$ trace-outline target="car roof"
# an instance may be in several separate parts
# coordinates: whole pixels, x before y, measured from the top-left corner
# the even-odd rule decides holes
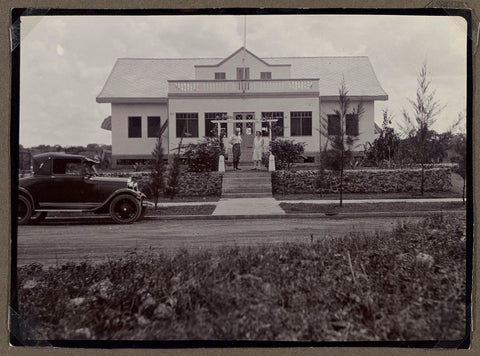
[[[46,160],[50,158],[54,158],[73,159],[82,159],[91,163],[99,163],[97,160],[91,159],[82,155],[68,154],[64,152],[48,152],[39,154],[33,156],[33,159],[37,161],[42,161]]]

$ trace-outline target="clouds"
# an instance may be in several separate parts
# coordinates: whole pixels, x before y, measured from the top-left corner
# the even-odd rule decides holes
[[[92,143],[111,143],[110,132],[100,129],[101,121],[111,113],[109,104],[96,104],[95,99],[118,57],[134,57],[173,58],[226,57],[243,45],[243,16],[210,16],[114,16],[22,17],[20,117],[20,142],[25,146],[44,144],[74,145]],[[415,97],[416,75],[423,63],[427,62],[433,85],[437,90],[437,99],[448,105],[436,124],[439,130],[447,128],[449,123],[465,108],[466,96],[466,25],[462,19],[449,17],[330,15],[279,16],[269,15],[247,16],[247,48],[260,57],[301,56],[335,56],[368,55],[383,87],[389,95],[389,101],[376,103],[378,122],[380,109],[387,106],[395,113],[398,121],[401,117],[401,108],[407,105],[405,97]]]

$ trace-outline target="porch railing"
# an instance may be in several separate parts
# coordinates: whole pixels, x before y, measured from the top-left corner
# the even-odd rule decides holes
[[[187,95],[210,94],[233,94],[256,93],[319,93],[319,79],[278,79],[276,80],[174,80],[168,81],[169,89],[169,95]]]

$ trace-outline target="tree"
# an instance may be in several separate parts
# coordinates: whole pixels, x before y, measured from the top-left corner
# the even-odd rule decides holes
[[[323,159],[322,167],[328,167],[338,172],[339,178],[339,204],[341,208],[343,205],[343,181],[345,162],[351,158],[352,148],[356,140],[355,136],[347,134],[346,129],[346,120],[348,115],[351,115],[359,121],[364,112],[363,104],[360,102],[350,110],[350,101],[348,97],[348,90],[345,81],[342,79],[339,90],[338,109],[334,110],[335,115],[339,121],[339,130],[334,134],[328,136],[328,129],[322,132],[321,135],[327,138],[330,148],[322,153],[321,162]]]
[[[417,86],[416,100],[408,99],[410,105],[413,113],[406,112],[405,108],[402,112],[404,120],[404,125],[403,129],[410,141],[410,147],[409,154],[412,159],[421,166],[421,174],[420,193],[424,196],[425,170],[425,166],[428,162],[432,154],[435,150],[435,132],[429,128],[436,122],[437,117],[444,108],[435,98],[436,91],[430,88],[431,81],[428,76],[427,66],[425,63],[419,72],[417,80],[418,88]]]
[[[163,153],[162,140],[160,134],[157,139],[156,145],[152,153],[152,159],[150,163],[150,173],[149,188],[154,199],[155,209],[157,209],[158,201],[164,190],[165,186],[164,178],[165,170],[165,164],[163,158]]]
[[[367,161],[374,162],[377,167],[382,166],[383,162],[388,162],[389,169],[391,165],[391,158],[394,157],[398,149],[400,141],[400,137],[390,125],[392,124],[393,116],[387,109],[383,109],[383,119],[381,131],[379,137],[375,139],[373,143],[367,143],[368,148],[366,149],[365,158]]]
[[[284,139],[280,139],[276,139],[271,141],[269,145],[270,147],[270,152],[274,155],[275,159],[275,165],[278,170],[285,169],[289,170],[292,164],[301,158],[301,157],[304,152],[304,143],[295,142],[292,140]]]
[[[453,149],[456,155],[452,158],[452,162],[458,163],[458,167],[455,170],[456,173],[460,175],[463,179],[462,201],[465,203],[465,198],[466,176],[466,157],[467,153],[466,144],[466,134],[457,134],[453,139]]]
[[[180,185],[181,163],[181,159],[180,152],[182,139],[178,146],[177,153],[175,153],[169,171],[166,188],[165,189],[165,195],[172,199],[178,194],[179,189]]]

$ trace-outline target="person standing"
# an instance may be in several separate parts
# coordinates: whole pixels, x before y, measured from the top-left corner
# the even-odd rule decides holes
[[[253,149],[254,147],[252,159],[254,164],[253,170],[256,170],[261,168],[261,164],[262,156],[264,148],[264,141],[260,131],[256,131],[256,133],[253,144]]]
[[[233,165],[234,170],[240,170],[240,168],[238,168],[239,161],[241,154],[241,148],[240,148],[242,140],[241,135],[241,129],[236,127],[235,134],[231,136],[230,141],[232,145]]]

